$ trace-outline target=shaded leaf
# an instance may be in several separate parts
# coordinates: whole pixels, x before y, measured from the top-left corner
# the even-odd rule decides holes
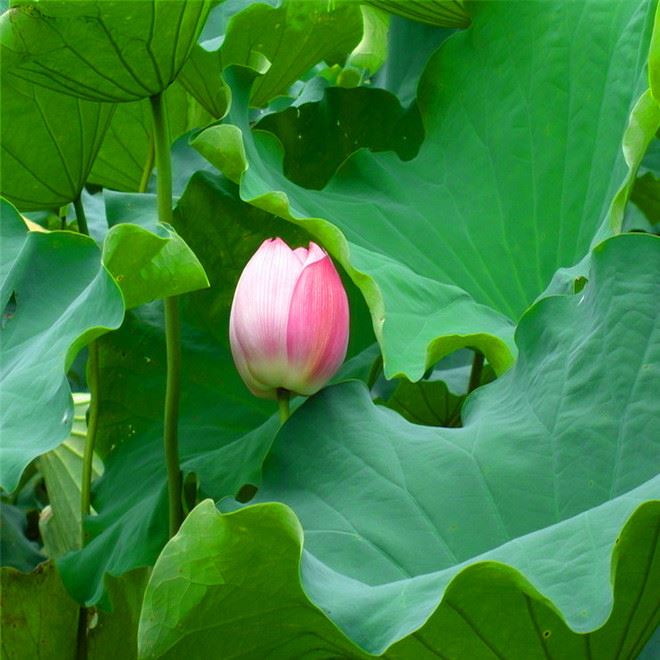
[[[427,426],[460,426],[460,413],[462,404],[465,397],[452,394],[445,383],[441,381],[421,381],[414,383],[403,380],[398,385],[386,402],[387,407],[397,412],[410,422]]]
[[[27,524],[26,515],[24,510],[0,500],[0,566],[13,568],[25,573],[29,572],[46,559],[41,552],[37,543],[28,539],[26,535]]]
[[[77,99],[31,84],[11,75],[3,58],[0,81],[3,102],[0,107],[0,118],[3,128],[0,140],[1,153],[0,166],[1,193],[22,210],[51,209],[67,204],[79,197],[113,114],[114,106]]]
[[[53,658],[64,660],[74,660],[76,656],[76,636],[77,632],[79,607],[67,594],[52,562],[47,562],[39,566],[34,572],[26,574],[10,569],[4,568],[0,570],[0,581],[2,589],[2,607],[0,611],[0,621],[2,629],[2,642],[3,658],[33,658],[37,660],[49,660]]]
[[[660,179],[656,178],[652,173],[649,172],[636,179],[630,198],[632,202],[640,208],[648,220],[653,224],[660,222]]]
[[[23,574],[11,569],[0,569],[0,582],[2,589],[2,607],[0,611],[0,624],[3,632],[2,647],[3,659],[28,658],[36,660],[74,660],[77,656],[78,619],[80,615],[79,606],[67,594],[53,563],[47,561],[30,574]],[[132,572],[119,578],[110,578],[107,582],[113,605],[113,612],[87,611],[88,621],[91,625],[88,636],[86,657],[90,660],[110,660],[116,658],[119,651],[122,660],[134,660],[137,656],[137,628],[139,612],[148,575],[145,570]]]
[[[107,585],[112,605],[112,612],[97,611],[95,624],[88,632],[88,660],[117,660],[117,649],[121,649],[121,660],[135,660],[137,656],[137,630],[143,595],[149,575],[148,569],[137,569],[119,577],[107,577]]]
[[[289,108],[282,112],[268,115],[256,124],[257,129],[270,131],[281,141],[285,151],[283,166],[284,174],[295,183],[304,187],[319,189],[323,187],[349,155],[363,147],[375,152],[384,151],[395,151],[402,160],[410,160],[416,156],[424,137],[424,131],[418,108],[414,106],[407,110],[401,107],[396,98],[383,90],[363,88],[347,89],[332,87],[327,89],[322,101]],[[226,172],[227,166],[219,162],[218,166]],[[211,134],[210,130],[204,133],[205,138]],[[310,162],[314,162],[314,168],[309,167]]]

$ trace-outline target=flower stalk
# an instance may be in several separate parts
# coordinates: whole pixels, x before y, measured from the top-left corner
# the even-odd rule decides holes
[[[178,425],[180,394],[180,372],[181,368],[180,323],[178,301],[177,297],[169,297],[164,300],[167,372],[164,414],[164,432],[163,437],[165,458],[168,477],[169,533],[170,537],[175,535],[183,521],[182,492],[182,482],[178,446]],[[155,155],[157,174],[157,191],[158,217],[160,222],[170,224],[172,220],[172,181],[168,121],[162,93],[150,97],[152,111],[154,134]]]

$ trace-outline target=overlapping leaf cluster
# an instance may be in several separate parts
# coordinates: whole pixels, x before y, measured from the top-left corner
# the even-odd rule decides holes
[[[649,0],[621,3],[315,2],[75,2],[16,2],[0,16],[2,68],[2,306],[2,519],[13,545],[3,545],[3,594],[7,650],[47,647],[52,657],[74,652],[79,603],[103,608],[89,632],[89,657],[104,657],[128,638],[126,657],[333,657],[450,658],[637,657],[658,625],[660,413],[659,239],[657,235],[658,35],[656,5]],[[353,311],[349,360],[331,386],[300,406],[281,429],[269,403],[251,398],[232,366],[227,335],[229,305],[241,268],[263,239],[278,234],[294,245],[314,238],[341,265]],[[182,294],[183,359],[180,446],[188,517],[176,538],[168,542],[166,480],[161,435],[166,363],[160,298]],[[97,476],[83,544],[79,534],[81,412],[73,406],[70,384],[81,368],[75,354],[94,338],[99,349]],[[166,90],[176,197],[173,227],[158,225],[154,195],[154,146],[149,97]],[[84,205],[91,238],[80,235],[66,205]],[[487,367],[477,380],[469,372],[472,351],[485,355]]]

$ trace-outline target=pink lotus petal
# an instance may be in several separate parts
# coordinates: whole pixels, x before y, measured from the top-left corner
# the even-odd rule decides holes
[[[337,371],[345,356],[348,342],[349,314],[348,300],[340,278],[330,258],[312,243],[307,263],[294,289],[289,314],[287,333],[287,352],[292,367],[286,387],[301,394],[313,394]]]
[[[287,369],[286,332],[291,295],[302,268],[300,260],[280,238],[265,241],[245,266],[237,286],[230,315],[230,341],[237,364],[249,364],[251,377],[246,378],[240,366],[241,375],[252,383],[251,389],[272,382],[273,378],[282,378]]]
[[[305,261],[306,261],[308,253],[308,249],[303,247],[299,247],[293,250],[294,254],[298,257],[302,265],[304,265]]]
[[[312,242],[308,247],[291,250],[280,238],[265,241],[246,265],[236,288],[230,316],[230,344],[236,366],[247,387],[257,396],[275,399],[279,388],[302,394],[311,394],[319,390],[335,372],[345,357],[348,338],[349,318],[348,302],[343,286],[331,259],[319,246]]]

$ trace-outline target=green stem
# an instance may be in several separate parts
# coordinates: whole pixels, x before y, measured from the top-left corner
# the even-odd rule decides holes
[[[480,385],[482,372],[484,363],[484,354],[475,350],[468,388],[468,393],[470,393]]]
[[[178,298],[174,297],[164,299],[165,315],[167,374],[164,419],[164,447],[168,478],[169,522],[170,537],[176,534],[184,518],[182,502],[182,479],[179,461],[178,442],[178,417],[179,413],[181,356],[180,339],[180,322],[178,304]]]
[[[84,528],[84,520],[90,511],[92,468],[98,418],[99,368],[99,357],[98,344],[95,339],[88,346],[87,380],[90,393],[90,401],[88,415],[87,430],[85,436],[81,484],[81,540],[84,546],[85,535]],[[74,205],[79,232],[90,235],[80,194],[74,201]]]
[[[74,200],[74,206],[79,232],[84,234],[89,235],[89,232],[86,217],[80,195]]]
[[[91,491],[93,460],[98,422],[99,376],[99,350],[98,343],[95,339],[88,346],[87,380],[90,393],[90,401],[88,413],[86,438],[84,446],[81,487],[81,521],[82,527],[81,532],[83,543],[85,538],[84,527],[84,519],[90,513]]]
[[[369,373],[367,381],[367,386],[370,391],[375,384],[379,376],[383,370],[383,359],[380,353],[372,365]]]
[[[167,376],[165,400],[163,442],[168,478],[169,524],[170,537],[175,535],[183,521],[182,492],[182,479],[179,461],[178,440],[178,425],[180,390],[181,353],[180,338],[180,321],[177,297],[171,297],[164,299],[167,369]],[[153,118],[155,154],[157,177],[157,197],[159,222],[164,223],[172,223],[172,180],[168,122],[162,94],[158,93],[150,98]]]
[[[87,629],[88,621],[87,623],[88,614],[87,609],[83,606],[79,608],[77,637],[76,654],[77,660],[87,660],[88,656]]]
[[[83,547],[85,543],[85,535],[84,522],[90,511],[92,471],[94,451],[98,418],[98,404],[99,380],[98,343],[94,339],[88,346],[87,380],[90,393],[87,428],[85,436],[81,482],[81,507],[80,540]],[[88,656],[87,633],[87,621],[88,613],[86,607],[82,606],[79,609],[76,656],[78,660],[86,660]],[[74,206],[79,233],[90,235],[80,194],[74,201]]]
[[[277,393],[277,398],[279,411],[280,421],[283,425],[288,419],[290,415],[289,403],[290,397],[290,392],[287,390],[282,388],[278,388]]]
[[[166,110],[161,93],[150,97],[153,120],[155,155],[157,175],[157,191],[158,215],[160,223],[172,223],[172,180],[169,138],[169,128]]]
[[[151,174],[153,169],[155,152],[154,136],[152,135],[150,140],[147,157],[147,161],[144,167],[140,183],[138,192],[142,193],[146,192]]]

